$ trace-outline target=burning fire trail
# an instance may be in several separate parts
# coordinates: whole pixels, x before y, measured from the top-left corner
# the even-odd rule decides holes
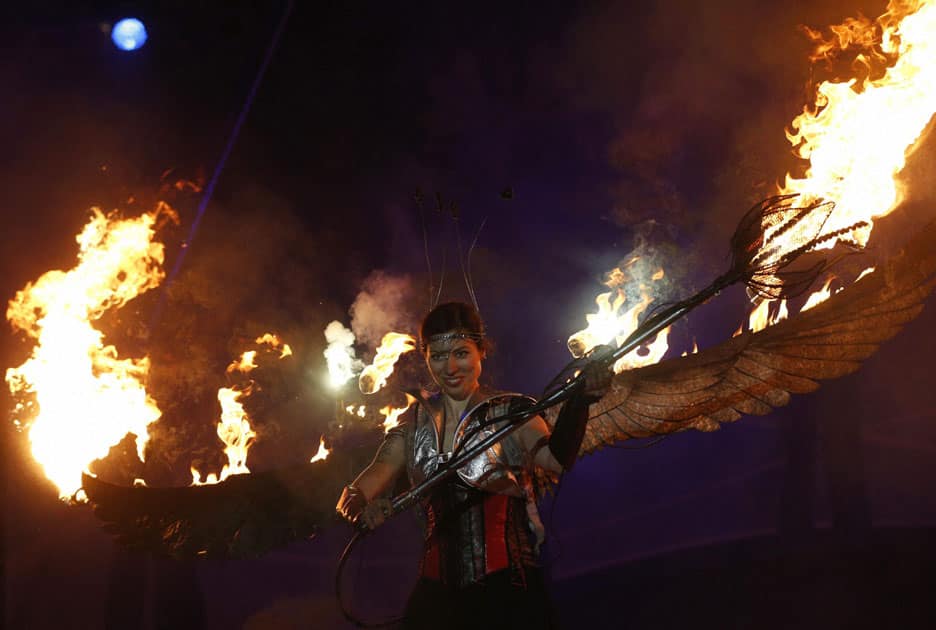
[[[386,383],[393,370],[396,363],[401,355],[415,349],[415,339],[410,335],[393,332],[387,332],[382,339],[372,363],[363,369],[359,378],[359,387],[361,392],[365,394],[372,394],[380,390]]]
[[[638,279],[633,279],[626,270],[634,266],[639,261],[639,257],[634,257],[624,265],[624,269],[616,268],[610,272],[605,283],[612,291],[603,293],[595,297],[599,312],[586,315],[587,328],[572,335],[568,341],[568,346],[573,356],[577,358],[583,356],[595,346],[616,341],[619,345],[637,328],[641,316],[653,300],[649,295],[647,285]],[[615,363],[613,370],[617,373],[629,369],[658,362],[668,349],[669,327],[659,333],[655,339],[645,348],[635,350]],[[640,295],[639,300],[624,311],[620,310],[627,305],[627,289],[636,287]],[[660,280],[665,276],[663,270],[659,269],[650,276],[651,283]]]
[[[163,278],[164,246],[153,239],[159,219],[178,220],[167,204],[160,203],[152,212],[128,220],[93,208],[91,219],[78,236],[78,264],[69,271],[51,270],[17,293],[7,309],[7,318],[14,327],[36,341],[30,357],[21,366],[7,370],[6,380],[14,396],[24,396],[31,401],[16,407],[30,416],[15,421],[28,430],[32,453],[63,498],[71,497],[81,485],[80,476],[94,460],[106,456],[109,449],[129,433],[136,436],[137,453],[142,461],[148,437],[148,426],[162,414],[143,386],[149,366],[148,358],[120,358],[116,347],[104,344],[104,334],[91,324],[110,310],[119,308],[135,297],[159,285]]]

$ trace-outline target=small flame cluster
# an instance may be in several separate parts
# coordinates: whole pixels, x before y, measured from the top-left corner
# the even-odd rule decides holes
[[[335,389],[339,389],[357,375],[360,392],[366,395],[375,394],[386,385],[395,368],[397,362],[402,355],[415,349],[417,340],[411,335],[390,331],[383,335],[372,362],[367,366],[355,355],[355,333],[336,320],[329,323],[325,330],[325,335],[328,345],[324,353],[327,365],[330,385]],[[408,394],[406,406],[398,407],[388,405],[381,407],[378,412],[384,419],[381,425],[386,432],[398,425],[400,416],[412,406],[416,399]],[[363,420],[371,416],[365,404],[350,404],[342,406],[346,416]]]
[[[363,426],[368,426],[372,423],[376,424],[376,418],[381,415],[383,418],[379,425],[386,432],[399,425],[400,418],[417,400],[409,394],[406,394],[406,402],[404,406],[396,407],[391,404],[385,405],[381,407],[374,413],[376,406],[370,407],[364,404],[354,404],[346,405],[342,407],[346,418],[361,422]]]

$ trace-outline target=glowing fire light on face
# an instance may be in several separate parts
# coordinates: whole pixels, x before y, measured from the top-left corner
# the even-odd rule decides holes
[[[177,220],[173,211],[163,203],[152,212],[129,220],[93,208],[91,219],[78,236],[78,264],[69,271],[49,271],[17,293],[7,309],[7,319],[36,343],[27,362],[6,371],[6,380],[13,394],[31,397],[31,402],[16,407],[32,417],[16,418],[17,425],[28,429],[32,453],[63,498],[71,496],[80,486],[80,476],[94,460],[106,456],[109,448],[131,433],[136,436],[137,453],[142,460],[150,426],[162,414],[143,386],[149,366],[148,358],[120,358],[114,345],[104,345],[104,334],[91,325],[108,311],[121,307],[136,296],[159,285],[163,278],[164,247],[154,239],[157,220],[162,216]]]
[[[628,261],[623,269],[619,267],[609,272],[605,285],[613,290],[597,296],[595,301],[598,306],[598,313],[586,314],[587,328],[572,335],[568,341],[568,346],[573,356],[577,358],[583,356],[595,346],[615,342],[620,345],[637,327],[641,316],[653,300],[649,294],[649,288],[640,280],[632,278],[625,270],[630,268],[640,259],[636,257]],[[649,345],[636,349],[616,362],[614,368],[616,372],[658,362],[668,349],[669,327],[659,333]],[[629,282],[636,287],[640,295],[636,303],[628,305],[627,290]],[[658,281],[664,277],[664,270],[660,269],[651,274],[651,282]]]
[[[394,368],[397,361],[402,354],[411,351],[415,348],[415,339],[410,335],[393,332],[389,332],[383,336],[372,363],[364,368],[359,377],[359,387],[361,392],[365,394],[372,394],[380,390],[386,383]]]
[[[330,453],[330,450],[325,447],[324,436],[320,437],[320,443],[317,451],[315,455],[310,459],[310,463],[321,461],[326,459]]]

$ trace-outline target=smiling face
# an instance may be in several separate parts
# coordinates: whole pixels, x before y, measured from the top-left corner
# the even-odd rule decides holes
[[[458,401],[465,400],[479,388],[478,380],[482,372],[481,364],[484,357],[474,340],[454,338],[442,340],[428,344],[426,355],[427,365],[433,378],[447,396]]]

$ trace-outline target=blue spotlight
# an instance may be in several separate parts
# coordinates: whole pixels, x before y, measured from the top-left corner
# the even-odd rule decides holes
[[[139,20],[135,18],[124,18],[117,22],[113,27],[111,33],[112,42],[120,49],[126,51],[132,51],[138,49],[143,46],[147,39],[147,33],[144,24]]]

